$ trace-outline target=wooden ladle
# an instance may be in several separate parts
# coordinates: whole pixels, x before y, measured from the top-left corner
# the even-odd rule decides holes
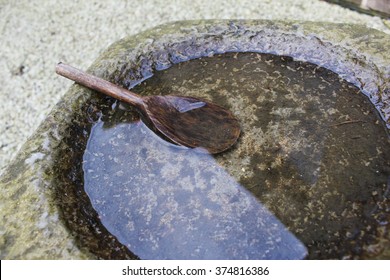
[[[171,95],[155,96],[141,96],[137,94],[102,79],[84,72],[69,65],[60,62],[56,67],[56,73],[74,81],[79,84],[110,96],[130,104],[136,108],[145,120],[157,134],[162,134],[175,144],[193,148],[199,148],[207,150],[211,154],[219,153],[228,149],[235,143],[240,133],[240,126],[238,120],[233,116],[231,112],[217,105],[205,100],[192,97],[176,96]]]

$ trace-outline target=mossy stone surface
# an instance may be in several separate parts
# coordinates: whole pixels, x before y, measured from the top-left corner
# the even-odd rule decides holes
[[[292,57],[297,60],[309,62],[329,69],[356,86],[370,99],[389,128],[390,126],[390,39],[388,35],[362,26],[307,22],[238,21],[209,20],[177,22],[160,26],[148,31],[126,38],[115,43],[104,52],[88,70],[92,73],[130,88],[151,76],[155,71],[168,68],[174,64],[195,58],[204,57],[227,52],[251,52],[268,53]],[[61,182],[58,170],[77,168],[80,162],[68,162],[65,168],[58,154],[70,149],[75,145],[84,145],[89,133],[88,129],[83,132],[83,120],[86,114],[90,114],[92,119],[96,117],[93,113],[93,103],[96,97],[91,91],[75,85],[68,92],[34,134],[25,144],[14,161],[7,167],[0,180],[0,211],[2,217],[0,227],[0,255],[2,259],[86,259],[97,258],[87,247],[81,245],[74,233],[69,230],[69,222],[77,225],[77,221],[65,221],[59,208],[60,203]],[[80,231],[92,232],[90,248],[103,246],[98,242],[108,234],[99,231],[93,224],[79,224]],[[381,234],[380,243],[372,250],[381,250],[375,257],[380,258],[390,258],[389,231],[377,233]],[[115,256],[108,252],[103,258],[132,258],[131,254]],[[80,202],[74,202],[80,207],[87,207],[87,198],[80,196]],[[116,240],[111,240],[110,247],[121,246]],[[74,131],[75,125],[81,129]],[[74,141],[68,141],[74,136]]]

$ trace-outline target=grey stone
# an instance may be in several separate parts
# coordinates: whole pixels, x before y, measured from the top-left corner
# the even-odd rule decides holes
[[[164,25],[116,42],[103,53],[90,68],[89,72],[130,88],[152,76],[155,70],[166,69],[177,63],[195,58],[206,57],[228,52],[248,52],[266,53],[292,57],[297,61],[309,62],[331,70],[347,81],[359,88],[371,101],[389,129],[390,113],[390,41],[388,35],[362,26],[304,22],[234,21],[211,20],[178,22]],[[100,257],[105,258],[133,258],[124,246],[97,225],[70,219],[77,217],[77,209],[71,210],[76,205],[87,212],[91,210],[87,196],[76,187],[72,196],[72,183],[78,180],[70,177],[74,174],[80,175],[82,154],[75,157],[67,156],[67,151],[71,154],[75,146],[85,147],[89,131],[83,131],[86,112],[91,121],[96,121],[98,117],[94,112],[94,104],[101,102],[90,91],[75,85],[68,92],[31,138],[27,141],[14,161],[6,169],[0,181],[0,206],[2,214],[0,248],[1,259],[79,259]],[[377,238],[363,248],[366,253],[346,256],[352,258],[390,258],[389,217],[383,210],[382,225],[377,227]],[[257,144],[248,140],[249,133],[242,138],[238,152]],[[383,208],[388,210],[387,191],[379,194],[384,197],[378,202]],[[233,152],[220,159],[222,163],[229,160],[229,155],[238,162],[239,153]],[[243,174],[234,174],[241,165],[237,164],[228,172],[237,179]],[[318,167],[315,161],[313,166],[305,167],[312,171]],[[114,255],[115,248],[124,253]],[[99,246],[103,246],[101,254],[97,254]],[[71,197],[67,202],[64,192]],[[237,107],[235,113],[239,115],[241,111]],[[82,181],[77,182],[82,186]]]

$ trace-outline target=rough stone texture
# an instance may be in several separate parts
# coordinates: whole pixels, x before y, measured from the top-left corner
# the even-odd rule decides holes
[[[126,36],[132,35],[161,24],[180,20],[203,19],[256,19],[279,20],[317,21],[360,24],[389,33],[390,21],[365,15],[318,0],[240,0],[239,4],[234,0],[220,0],[216,1],[198,0],[165,1],[161,0],[134,0],[130,1],[116,0],[92,0],[78,1],[56,0],[17,0],[1,0],[0,5],[0,120],[0,174],[30,135],[34,132],[60,98],[64,95],[71,82],[55,75],[54,70],[55,64],[61,61],[86,69],[109,45]]]
[[[92,73],[128,87],[132,87],[153,74],[154,70],[166,69],[173,64],[193,58],[234,51],[247,51],[266,52],[293,57],[298,60],[310,62],[330,69],[357,86],[368,96],[389,127],[390,108],[389,103],[390,53],[390,40],[386,34],[360,26],[314,23],[253,21],[190,21],[164,25],[132,37],[126,38],[114,44],[96,60],[90,69]],[[72,258],[94,258],[89,252],[76,244],[63,222],[70,223],[61,219],[57,201],[60,183],[56,174],[57,166],[61,164],[55,156],[61,151],[65,151],[74,145],[83,145],[82,141],[66,142],[75,123],[80,122],[84,118],[87,102],[90,98],[90,91],[74,85],[26,144],[17,157],[5,171],[0,181],[1,211],[2,218],[0,246],[1,258],[5,259],[22,258],[20,259],[47,258],[63,259]],[[388,249],[376,256],[388,257]],[[77,130],[76,136],[84,133]],[[81,162],[74,162],[75,167]]]

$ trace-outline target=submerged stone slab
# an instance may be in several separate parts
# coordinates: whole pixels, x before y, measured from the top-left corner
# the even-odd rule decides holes
[[[92,196],[84,192],[83,154],[93,125],[102,117],[107,117],[115,106],[121,106],[109,99],[96,95],[90,91],[75,85],[69,91],[37,131],[26,143],[17,157],[1,177],[0,190],[2,221],[0,225],[0,254],[2,259],[14,259],[125,258],[137,258],[137,252],[131,251],[133,244],[128,244],[102,224],[100,215]],[[355,86],[368,97],[385,123],[389,128],[390,108],[389,92],[390,88],[390,41],[388,35],[361,26],[318,23],[254,21],[188,21],[167,24],[114,43],[91,67],[90,72],[129,88],[139,85],[142,81],[175,64],[192,59],[230,52],[247,52],[266,53],[291,57],[296,61],[308,62],[330,70]],[[390,258],[389,217],[389,186],[387,182],[368,194],[377,204],[374,215],[380,220],[374,231],[367,230],[371,239],[359,247],[356,252],[346,249],[345,258]],[[249,123],[244,123],[248,128],[235,148],[216,160],[223,163],[233,159],[230,169],[223,164],[228,173],[247,188],[251,182],[258,181],[262,185],[279,183],[284,174],[272,174],[273,181],[255,174],[248,173],[245,153],[256,147],[257,143],[252,141]],[[321,215],[334,215],[335,225],[338,220],[337,213],[321,213],[328,207],[322,207],[321,203],[330,202],[337,195],[329,190],[327,200],[319,198],[311,204],[307,218],[321,219]],[[320,163],[314,162],[295,174],[313,174],[305,179],[309,189],[314,183]],[[350,206],[352,210],[343,214],[360,215],[368,210],[358,203]],[[276,146],[269,149],[268,163],[274,167],[276,163],[274,156],[281,148]],[[277,214],[278,208],[272,208],[272,203],[278,203],[278,199],[270,198],[265,205]],[[269,114],[291,117],[293,112],[280,110]],[[235,114],[245,116],[241,109],[227,102]],[[286,194],[281,188],[280,192],[270,192],[262,198]],[[287,228],[295,230],[294,235],[299,235],[299,228],[291,222]],[[302,195],[315,193],[302,187],[298,193]],[[133,113],[122,119],[127,122],[136,120]],[[381,174],[388,174],[388,166],[381,166]],[[221,103],[229,93],[218,93]],[[293,157],[299,162],[303,155],[298,153]],[[257,196],[261,198],[264,189],[259,188]],[[345,232],[353,239],[357,232]],[[313,154],[322,156],[313,146]],[[177,169],[165,168],[167,174]],[[260,169],[269,167],[257,162]],[[306,223],[305,217],[300,216],[302,225]],[[290,128],[300,130],[290,122]],[[330,125],[342,126],[341,121]],[[321,117],[332,112],[321,112]],[[319,228],[319,234],[327,234]],[[305,245],[310,247],[309,241],[305,240]],[[257,137],[262,137],[259,129]],[[283,147],[295,148],[287,144]],[[312,257],[322,258],[320,254]],[[159,255],[150,255],[152,259]]]

